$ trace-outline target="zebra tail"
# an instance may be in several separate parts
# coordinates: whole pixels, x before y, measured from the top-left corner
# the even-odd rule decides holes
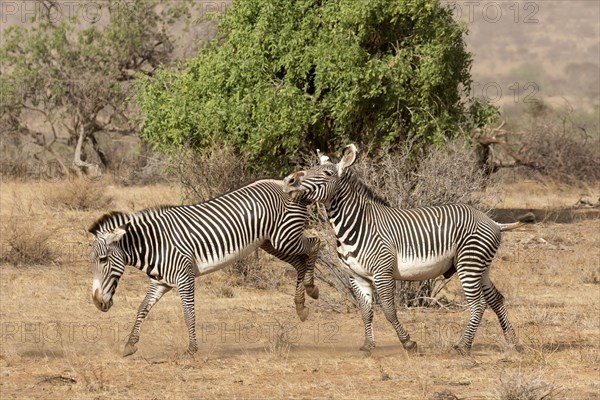
[[[535,215],[531,212],[529,212],[519,217],[517,217],[518,222],[505,224],[499,223],[497,223],[500,228],[501,232],[515,229],[526,224],[536,223],[535,222]]]

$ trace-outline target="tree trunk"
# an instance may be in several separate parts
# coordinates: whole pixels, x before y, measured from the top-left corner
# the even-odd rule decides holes
[[[73,162],[73,167],[78,176],[80,177],[91,172],[96,176],[100,176],[100,171],[99,167],[95,164],[90,163],[86,162],[81,159],[83,145],[85,141],[87,135],[85,131],[84,123],[79,123],[78,130],[79,132]]]

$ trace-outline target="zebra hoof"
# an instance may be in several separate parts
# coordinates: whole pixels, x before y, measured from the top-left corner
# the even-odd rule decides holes
[[[463,345],[458,344],[453,346],[453,349],[459,353],[460,355],[465,357],[470,355],[470,347],[467,347]]]
[[[524,351],[524,346],[520,344],[509,344],[508,347],[508,351],[514,352],[521,353]]]
[[[188,348],[182,355],[182,358],[189,359],[193,359],[195,354],[197,350],[193,350]]]
[[[136,348],[135,344],[131,343],[128,342],[125,346],[123,354],[123,357],[125,357],[129,356],[133,354],[137,351],[137,346]]]
[[[297,312],[299,319],[303,322],[307,319],[310,312],[309,308],[303,307],[301,308],[297,308]]]
[[[366,353],[370,354],[371,350],[375,348],[375,343],[371,342],[366,342],[360,347],[360,351],[366,352]]]
[[[306,293],[312,298],[314,299],[318,299],[319,295],[319,290],[317,286],[315,285],[311,286],[308,286],[304,289],[306,289]]]
[[[407,352],[414,353],[416,353],[417,349],[417,343],[411,340],[408,340],[402,343],[404,348]]]

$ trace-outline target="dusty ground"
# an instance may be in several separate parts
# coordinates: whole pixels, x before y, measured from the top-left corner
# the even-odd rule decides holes
[[[273,276],[282,281],[277,289],[264,290],[234,285],[231,273],[221,271],[197,280],[197,326],[201,347],[194,360],[179,357],[187,346],[187,334],[177,293],[169,293],[155,306],[143,328],[138,353],[126,359],[120,356],[138,306],[144,295],[147,281],[144,275],[130,268],[120,282],[113,308],[107,313],[98,312],[90,300],[91,276],[85,256],[90,238],[84,229],[108,209],[132,210],[158,204],[179,202],[176,187],[117,188],[101,182],[101,187],[114,198],[106,209],[89,211],[70,209],[63,200],[86,188],[61,183],[3,183],[0,202],[2,254],[11,250],[6,241],[44,231],[51,250],[58,254],[56,261],[28,267],[16,267],[5,262],[0,267],[0,317],[1,321],[0,398],[103,398],[329,398],[488,399],[523,385],[541,392],[555,389],[553,398],[592,399],[600,398],[600,234],[600,219],[579,214],[571,223],[544,222],[506,234],[491,276],[508,301],[512,322],[525,349],[521,353],[505,352],[501,333],[493,312],[487,311],[476,337],[472,357],[464,359],[451,351],[451,346],[459,339],[469,314],[461,306],[450,309],[400,309],[400,318],[420,347],[417,355],[409,355],[402,349],[380,309],[374,318],[377,347],[369,358],[358,351],[364,334],[358,311],[336,302],[337,295],[321,282],[321,299],[308,302],[312,312],[307,322],[299,323],[293,309],[291,267],[278,265]],[[582,189],[577,189],[515,183],[506,188],[502,206],[539,209],[573,205]],[[453,277],[444,294],[448,298],[461,302],[459,285]],[[262,256],[271,269],[276,264]]]

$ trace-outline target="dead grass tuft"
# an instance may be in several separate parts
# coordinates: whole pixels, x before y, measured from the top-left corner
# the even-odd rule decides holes
[[[226,286],[222,286],[216,289],[216,296],[219,298],[232,298],[234,297],[234,293],[231,287]]]
[[[600,284],[600,267],[596,266],[594,266],[582,271],[580,277],[581,283],[588,284]]]
[[[106,180],[93,181],[86,178],[78,178],[48,186],[48,190],[42,193],[44,205],[56,210],[88,211],[93,210],[102,210],[110,207],[113,201],[112,197],[106,195]]]
[[[34,224],[28,224],[13,219],[8,224],[6,228],[6,232],[2,235],[4,239],[0,256],[0,261],[15,266],[24,266],[45,265],[57,261],[58,255],[51,245],[49,240],[54,232],[43,229]]]
[[[279,260],[260,251],[256,251],[253,255],[248,256],[243,259],[236,262],[226,270],[235,280],[235,285],[246,286],[250,286],[262,290],[273,290],[278,289],[286,278],[284,278],[286,267],[291,269],[291,266]]]
[[[82,370],[82,375],[85,386],[88,392],[93,393],[105,392],[109,389],[104,374],[104,369],[101,367],[97,368],[93,368],[87,369]]]
[[[282,323],[278,323],[276,328],[273,329],[272,335],[270,335],[268,343],[265,348],[266,352],[275,356],[279,358],[287,358],[293,343],[290,340],[291,328]]]
[[[509,374],[501,378],[499,386],[496,388],[494,398],[498,400],[550,400],[559,398],[561,391],[557,386],[542,381],[540,376],[533,376],[520,372]]]

